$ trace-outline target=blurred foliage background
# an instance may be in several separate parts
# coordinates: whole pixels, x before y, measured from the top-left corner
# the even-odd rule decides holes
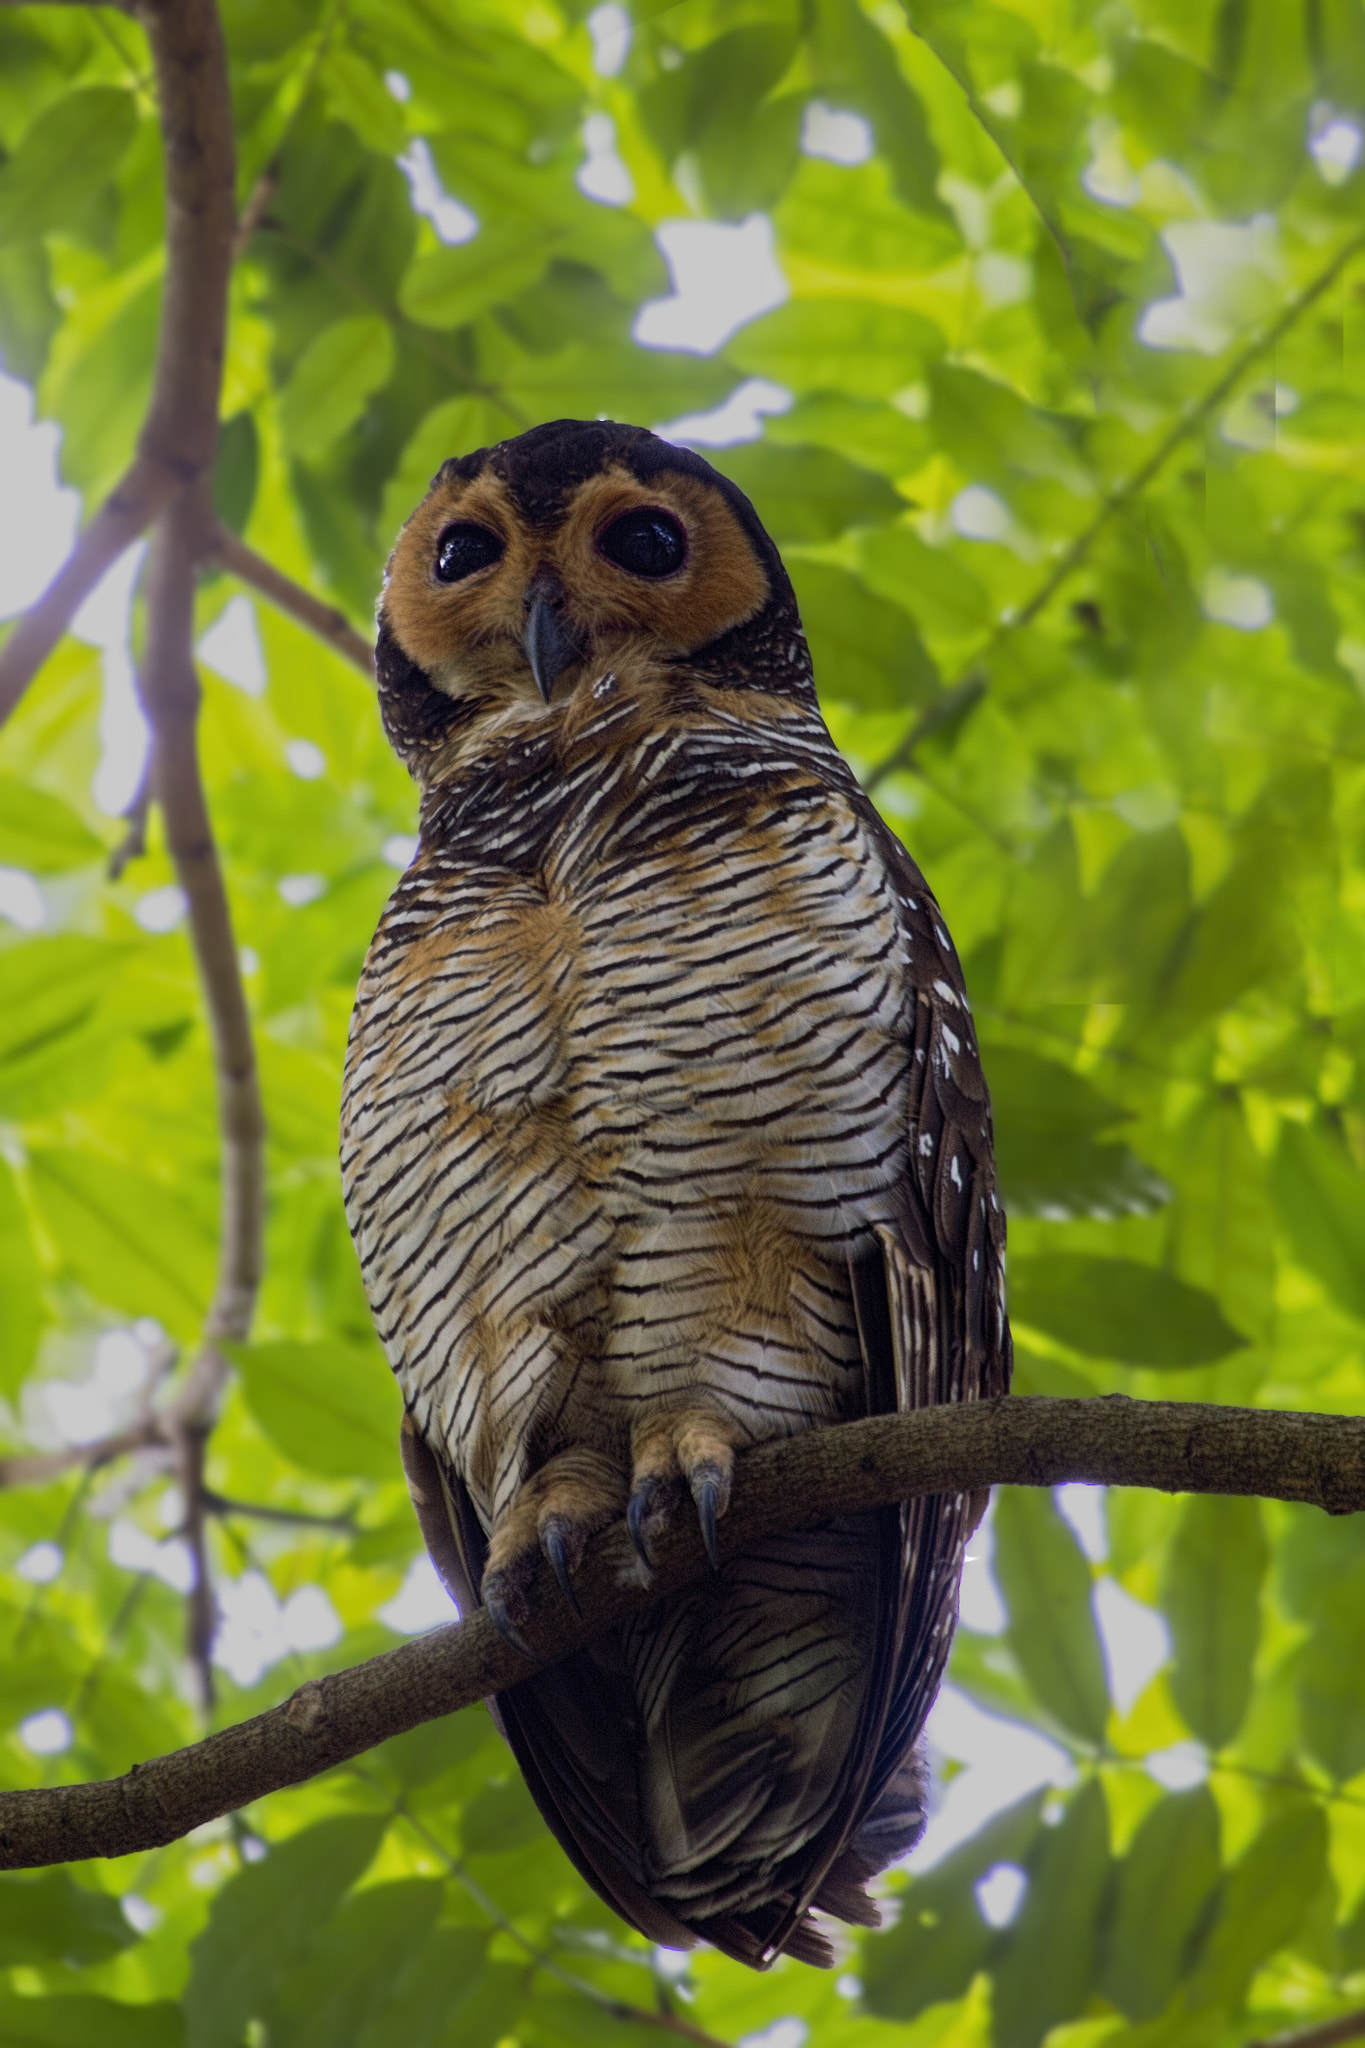
[[[245,202],[267,164],[279,175],[235,273],[216,500],[231,528],[366,629],[390,540],[441,459],[561,414],[675,424],[750,493],[792,567],[831,728],[937,889],[964,959],[997,1106],[1021,1392],[1154,1395],[1356,1413],[1365,1408],[1365,245],[1361,211],[1365,17],[1359,0],[647,0],[630,12],[563,0],[224,0]],[[149,1856],[0,1880],[0,2041],[66,2048],[482,2048],[703,2037],[824,2048],[1151,2048],[1247,2041],[1365,2004],[1365,1528],[1287,1506],[1116,1492],[1101,1503],[1007,1493],[978,1549],[952,1695],[1052,1742],[1056,1778],[888,1886],[888,1927],[853,1938],[837,1975],[653,1954],[589,1895],[544,1830],[481,1708]],[[184,1504],[154,1453],[89,1469],[81,1445],[135,1422],[197,1337],[213,1283],[218,1193],[211,1057],[179,902],[159,840],[109,879],[123,827],[96,804],[91,778],[129,720],[91,647],[67,638],[0,740],[0,1330],[4,1447],[70,1468],[0,1492],[0,1784],[109,1775],[200,1732],[184,1673]],[[334,1150],[344,1035],[360,958],[415,830],[414,792],[385,746],[367,682],[299,626],[218,574],[202,584],[204,764],[258,1036],[269,1128],[269,1265],[256,1325],[207,1453],[221,1725],[435,1617],[396,1455],[397,1398],[371,1331],[341,1210]],[[162,273],[160,144],[141,30],[113,9],[26,6],[0,12],[0,359],[61,430],[61,473],[93,505],[128,461],[146,397]]]

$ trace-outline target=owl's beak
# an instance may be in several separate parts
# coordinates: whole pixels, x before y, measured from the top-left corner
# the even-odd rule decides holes
[[[563,588],[557,577],[541,572],[534,578],[528,590],[524,640],[527,656],[536,684],[545,703],[549,705],[555,680],[582,652],[581,642],[563,616]]]

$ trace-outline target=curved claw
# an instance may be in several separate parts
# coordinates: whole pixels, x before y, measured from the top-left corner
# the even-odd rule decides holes
[[[719,1571],[719,1561],[717,1543],[717,1518],[718,1486],[714,1479],[708,1477],[700,1480],[695,1489],[694,1495],[704,1545],[713,1570]]]
[[[629,1533],[634,1547],[646,1570],[653,1572],[653,1562],[645,1538],[645,1526],[650,1504],[650,1495],[647,1489],[642,1488],[631,1495],[628,1505],[626,1517]]]
[[[581,1609],[571,1581],[567,1546],[561,1529],[552,1525],[542,1531],[542,1547],[563,1592],[575,1614],[581,1618]]]
[[[483,1591],[483,1602],[490,1619],[500,1634],[508,1644],[531,1662],[537,1661],[534,1652],[514,1626],[498,1589],[490,1586],[486,1579]]]

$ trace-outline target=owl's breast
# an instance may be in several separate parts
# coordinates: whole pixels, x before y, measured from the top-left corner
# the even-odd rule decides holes
[[[843,1244],[891,1215],[887,1191],[903,1170],[908,1134],[911,978],[892,888],[877,851],[837,793],[794,777],[791,784],[725,814],[714,801],[678,803],[671,790],[621,812],[594,862],[566,867],[583,962],[566,1039],[567,1072],[580,1128],[624,1143],[620,1200],[670,1211],[747,1199],[775,1205],[800,1236]],[[651,810],[664,811],[667,829],[655,829]]]

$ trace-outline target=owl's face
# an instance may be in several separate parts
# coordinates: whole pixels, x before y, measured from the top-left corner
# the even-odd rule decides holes
[[[748,687],[762,687],[734,639],[737,629],[784,621],[800,648],[795,665],[810,674],[790,587],[775,550],[743,495],[697,457],[640,430],[603,423],[561,422],[445,465],[394,546],[381,604],[378,664],[382,705],[391,738],[425,780],[456,734],[466,746],[494,727],[530,722],[566,705],[610,670],[625,682],[696,664],[725,643]]]

